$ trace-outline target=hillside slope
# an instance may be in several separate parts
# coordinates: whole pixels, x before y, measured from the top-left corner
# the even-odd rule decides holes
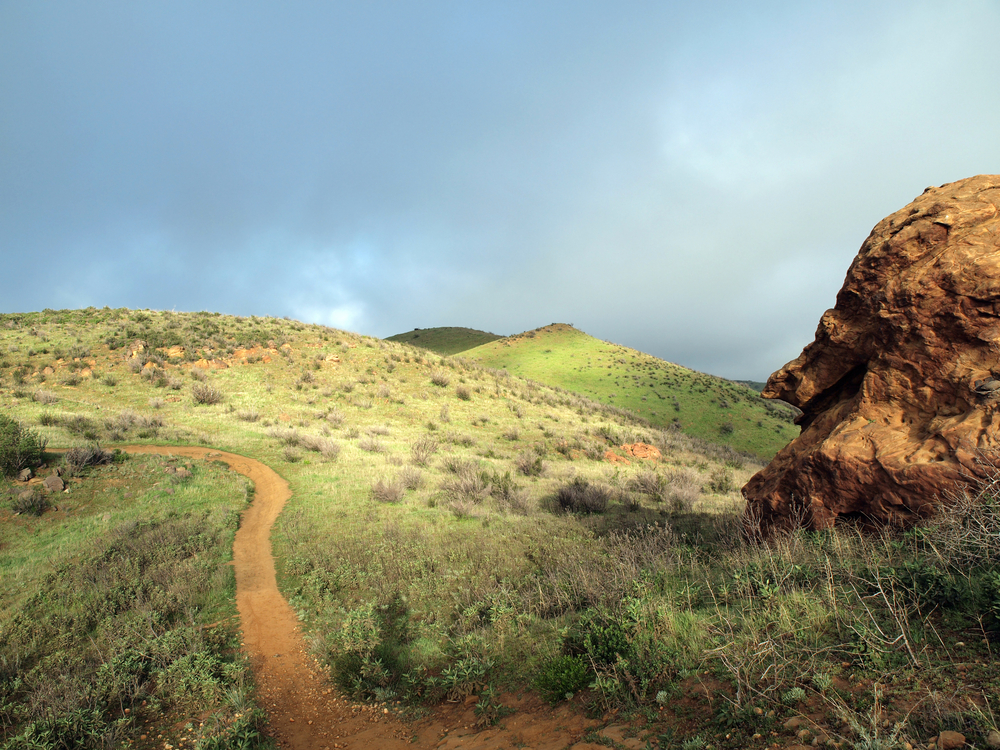
[[[426,329],[415,329],[411,332],[401,333],[388,337],[383,340],[409,344],[442,355],[450,355],[457,354],[501,338],[495,334],[479,330],[459,327],[437,327]]]
[[[792,421],[795,412],[787,405],[761,399],[758,393],[744,385],[691,370],[626,347],[599,340],[565,324],[554,324],[545,327],[488,343],[467,351],[462,355],[484,366],[505,369],[514,374],[570,390],[592,399],[634,412],[654,425],[664,427],[675,424],[689,435],[769,458],[799,433]]]
[[[318,326],[267,318],[93,308],[0,316],[0,411],[61,449],[80,445],[85,456],[121,444],[205,445],[209,461],[147,456],[73,470],[51,451],[30,483],[0,476],[0,747],[93,747],[271,747],[259,733],[267,709],[271,723],[293,724],[266,699],[256,708],[232,605],[233,569],[224,562],[253,488],[211,460],[223,450],[262,461],[286,479],[292,494],[270,534],[279,586],[321,665],[296,683],[350,694],[344,706],[368,725],[411,704],[445,719],[399,735],[407,747],[492,747],[553,745],[685,745],[733,750],[803,744],[785,718],[814,716],[810,731],[860,746],[872,716],[909,725],[905,737],[933,737],[945,716],[980,748],[992,726],[967,706],[1000,704],[1000,683],[986,628],[994,629],[996,558],[996,500],[982,506],[993,515],[872,544],[852,527],[823,536],[793,534],[772,545],[741,535],[739,488],[760,466],[732,450],[644,424],[622,409],[468,360]],[[564,326],[523,336],[543,347],[520,365],[538,371],[558,353],[582,391],[616,379],[614,403],[633,390],[664,404],[653,392],[676,386],[681,419],[698,399],[736,404],[735,386],[593,339]],[[912,710],[928,693],[962,700],[935,699],[932,713]],[[551,712],[531,690],[562,706]],[[551,733],[534,719],[547,711]],[[957,653],[969,671],[953,669]]]

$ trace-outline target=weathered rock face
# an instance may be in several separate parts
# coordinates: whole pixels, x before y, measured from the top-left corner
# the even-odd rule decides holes
[[[749,521],[768,527],[803,524],[814,529],[831,527],[841,515],[903,525],[930,515],[959,484],[983,473],[982,461],[1000,442],[1000,373],[1000,175],[979,176],[927,190],[911,204],[881,221],[867,238],[851,266],[834,308],[823,314],[814,339],[798,358],[771,376],[763,395],[789,402],[801,409],[801,433],[743,488]]]

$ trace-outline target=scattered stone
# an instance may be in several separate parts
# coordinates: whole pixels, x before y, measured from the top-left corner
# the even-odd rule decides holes
[[[986,742],[987,746],[995,750],[1000,748],[1000,731],[993,729],[988,732],[986,736]]]
[[[981,456],[1000,447],[1000,364],[995,353],[1000,345],[1000,175],[984,175],[929,189],[904,208],[879,222],[859,250],[833,308],[822,315],[815,338],[798,358],[771,376],[762,397],[783,400],[803,411],[796,420],[802,432],[742,489],[747,501],[747,522],[764,530],[796,526],[825,530],[846,514],[886,525],[909,524],[935,513],[938,505],[955,496],[955,487],[973,482],[987,471]]]
[[[799,729],[806,721],[801,717],[792,717],[785,721],[783,725],[786,730],[793,731]]]
[[[955,750],[965,745],[966,739],[964,735],[958,732],[949,730],[945,730],[940,733],[937,740],[937,746],[938,750]]]
[[[65,488],[65,483],[60,477],[53,475],[46,478],[43,483],[46,488],[51,492],[62,492]]]

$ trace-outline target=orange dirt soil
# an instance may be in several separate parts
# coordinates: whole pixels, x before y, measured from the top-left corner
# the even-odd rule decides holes
[[[516,711],[494,727],[477,728],[474,697],[462,704],[438,706],[429,718],[410,723],[401,721],[385,707],[356,704],[338,694],[327,679],[325,669],[308,652],[297,617],[277,588],[269,532],[291,493],[286,481],[266,465],[243,456],[202,447],[165,447],[142,445],[123,448],[129,453],[150,453],[221,461],[255,483],[254,504],[244,512],[233,546],[237,604],[245,648],[254,669],[258,698],[270,718],[270,731],[280,747],[301,750],[332,750],[336,748],[418,748],[486,750],[515,747],[559,750],[595,750],[611,739],[627,748],[642,748],[647,745],[625,726],[600,726],[605,723],[584,718],[575,707],[567,704],[552,709],[533,696],[503,695],[502,702]],[[584,735],[597,730],[606,739],[600,744],[583,741]]]

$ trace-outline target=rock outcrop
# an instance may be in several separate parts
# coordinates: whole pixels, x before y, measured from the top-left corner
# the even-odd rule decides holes
[[[842,516],[889,524],[907,524],[931,515],[961,484],[982,475],[1000,439],[1000,175],[986,175],[927,189],[920,197],[876,225],[851,266],[834,308],[821,317],[814,341],[796,359],[771,376],[762,395],[783,400],[801,409],[801,433],[743,488],[749,522],[765,527],[801,525],[816,529],[829,528]]]

